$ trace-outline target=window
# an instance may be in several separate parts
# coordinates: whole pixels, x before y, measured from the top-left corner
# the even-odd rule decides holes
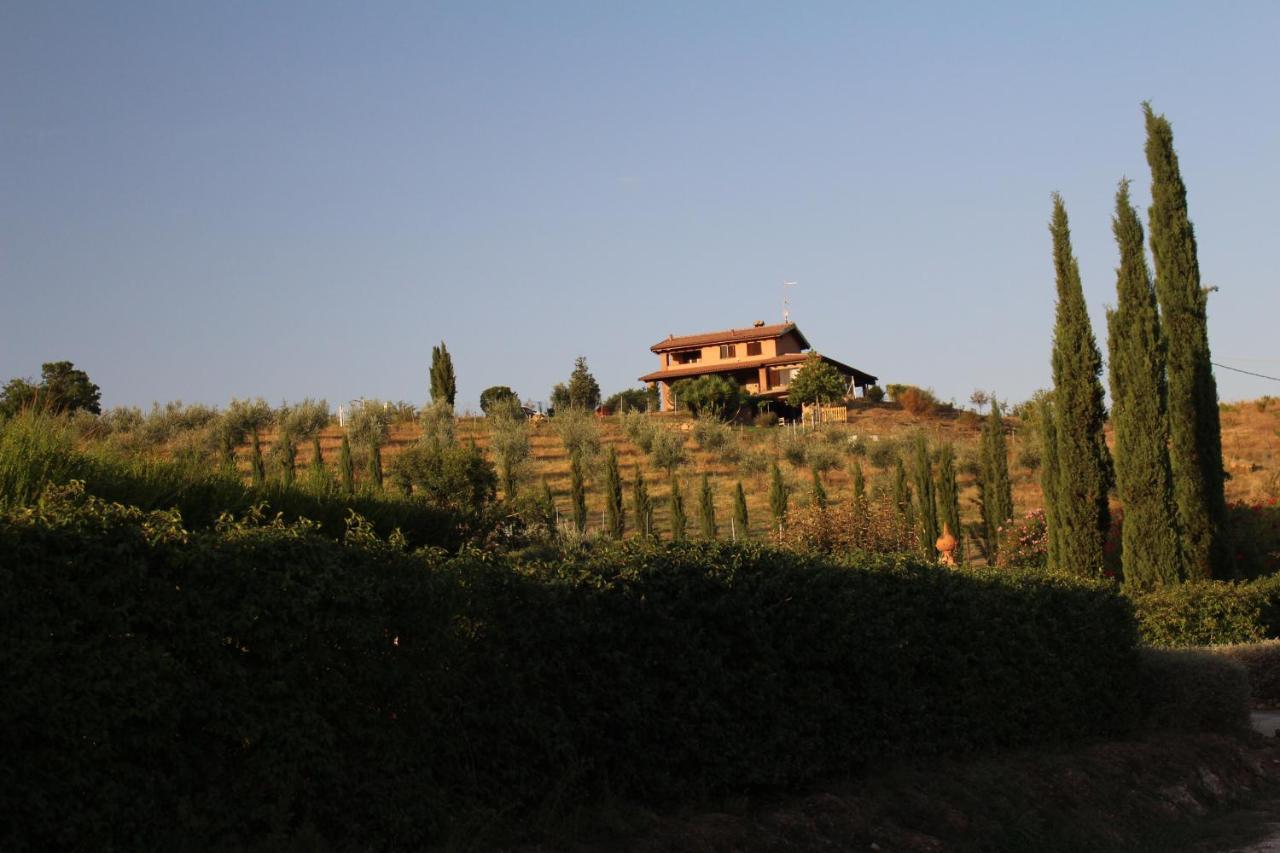
[[[690,350],[674,352],[671,357],[672,361],[677,364],[687,364],[699,362],[701,357],[701,350]]]
[[[785,387],[789,385],[795,374],[800,369],[797,367],[787,367],[789,368],[774,369],[769,371],[769,381],[771,387]]]
[[[760,341],[746,343],[746,352],[747,356],[758,356],[762,354],[762,345]]]
[[[720,359],[725,359],[734,358],[736,354],[736,347],[733,343],[726,345],[720,345],[719,350],[719,355]]]

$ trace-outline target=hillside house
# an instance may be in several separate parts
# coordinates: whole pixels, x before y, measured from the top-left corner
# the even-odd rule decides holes
[[[794,323],[767,325],[758,321],[751,327],[677,337],[673,335],[649,347],[659,358],[660,369],[640,377],[639,381],[658,385],[662,412],[675,409],[670,386],[680,380],[712,374],[728,376],[736,380],[746,393],[774,400],[776,410],[790,410],[785,401],[791,380],[809,354],[810,344]],[[836,368],[847,379],[849,396],[875,383],[878,378],[822,354],[822,359]]]

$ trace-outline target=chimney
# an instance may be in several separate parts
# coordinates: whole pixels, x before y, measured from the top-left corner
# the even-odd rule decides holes
[[[753,324],[754,327],[757,328],[763,327],[766,323],[762,320],[756,320]]]

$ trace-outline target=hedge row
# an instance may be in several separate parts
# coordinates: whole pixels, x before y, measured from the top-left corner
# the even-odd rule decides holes
[[[73,480],[83,482],[90,493],[111,501],[150,510],[179,509],[187,528],[199,529],[213,526],[224,512],[240,515],[260,508],[269,515],[282,514],[286,520],[311,519],[329,536],[341,538],[352,510],[368,520],[384,538],[397,529],[412,546],[435,546],[453,550],[487,529],[487,520],[479,515],[464,515],[415,499],[376,495],[322,495],[272,482],[256,488],[245,485],[239,476],[195,464],[122,456],[101,448],[90,453],[80,448],[66,422],[54,417],[26,411],[19,416],[0,422],[0,506],[30,504],[50,484],[62,485]]]
[[[1156,647],[1198,646],[1249,643],[1280,637],[1280,575],[1247,582],[1202,581],[1190,582],[1132,596],[1143,642]]]
[[[528,826],[603,795],[652,802],[803,782],[895,754],[933,755],[1129,731],[1138,722],[1136,630],[1127,602],[1102,585],[1015,574],[949,572],[902,561],[852,567],[765,549],[700,546],[618,549],[558,562],[522,563],[466,551],[456,558],[403,551],[358,528],[342,543],[302,525],[228,526],[188,533],[177,516],[110,505],[72,490],[0,516],[0,754],[0,848],[180,849],[195,838],[232,849],[274,837],[319,836],[339,848],[408,849],[451,838],[485,846],[494,827]]]

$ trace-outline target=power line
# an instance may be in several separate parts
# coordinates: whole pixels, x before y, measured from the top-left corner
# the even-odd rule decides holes
[[[1269,380],[1280,382],[1280,377],[1271,376],[1244,370],[1215,362],[1211,362],[1214,366],[1236,372]]]

